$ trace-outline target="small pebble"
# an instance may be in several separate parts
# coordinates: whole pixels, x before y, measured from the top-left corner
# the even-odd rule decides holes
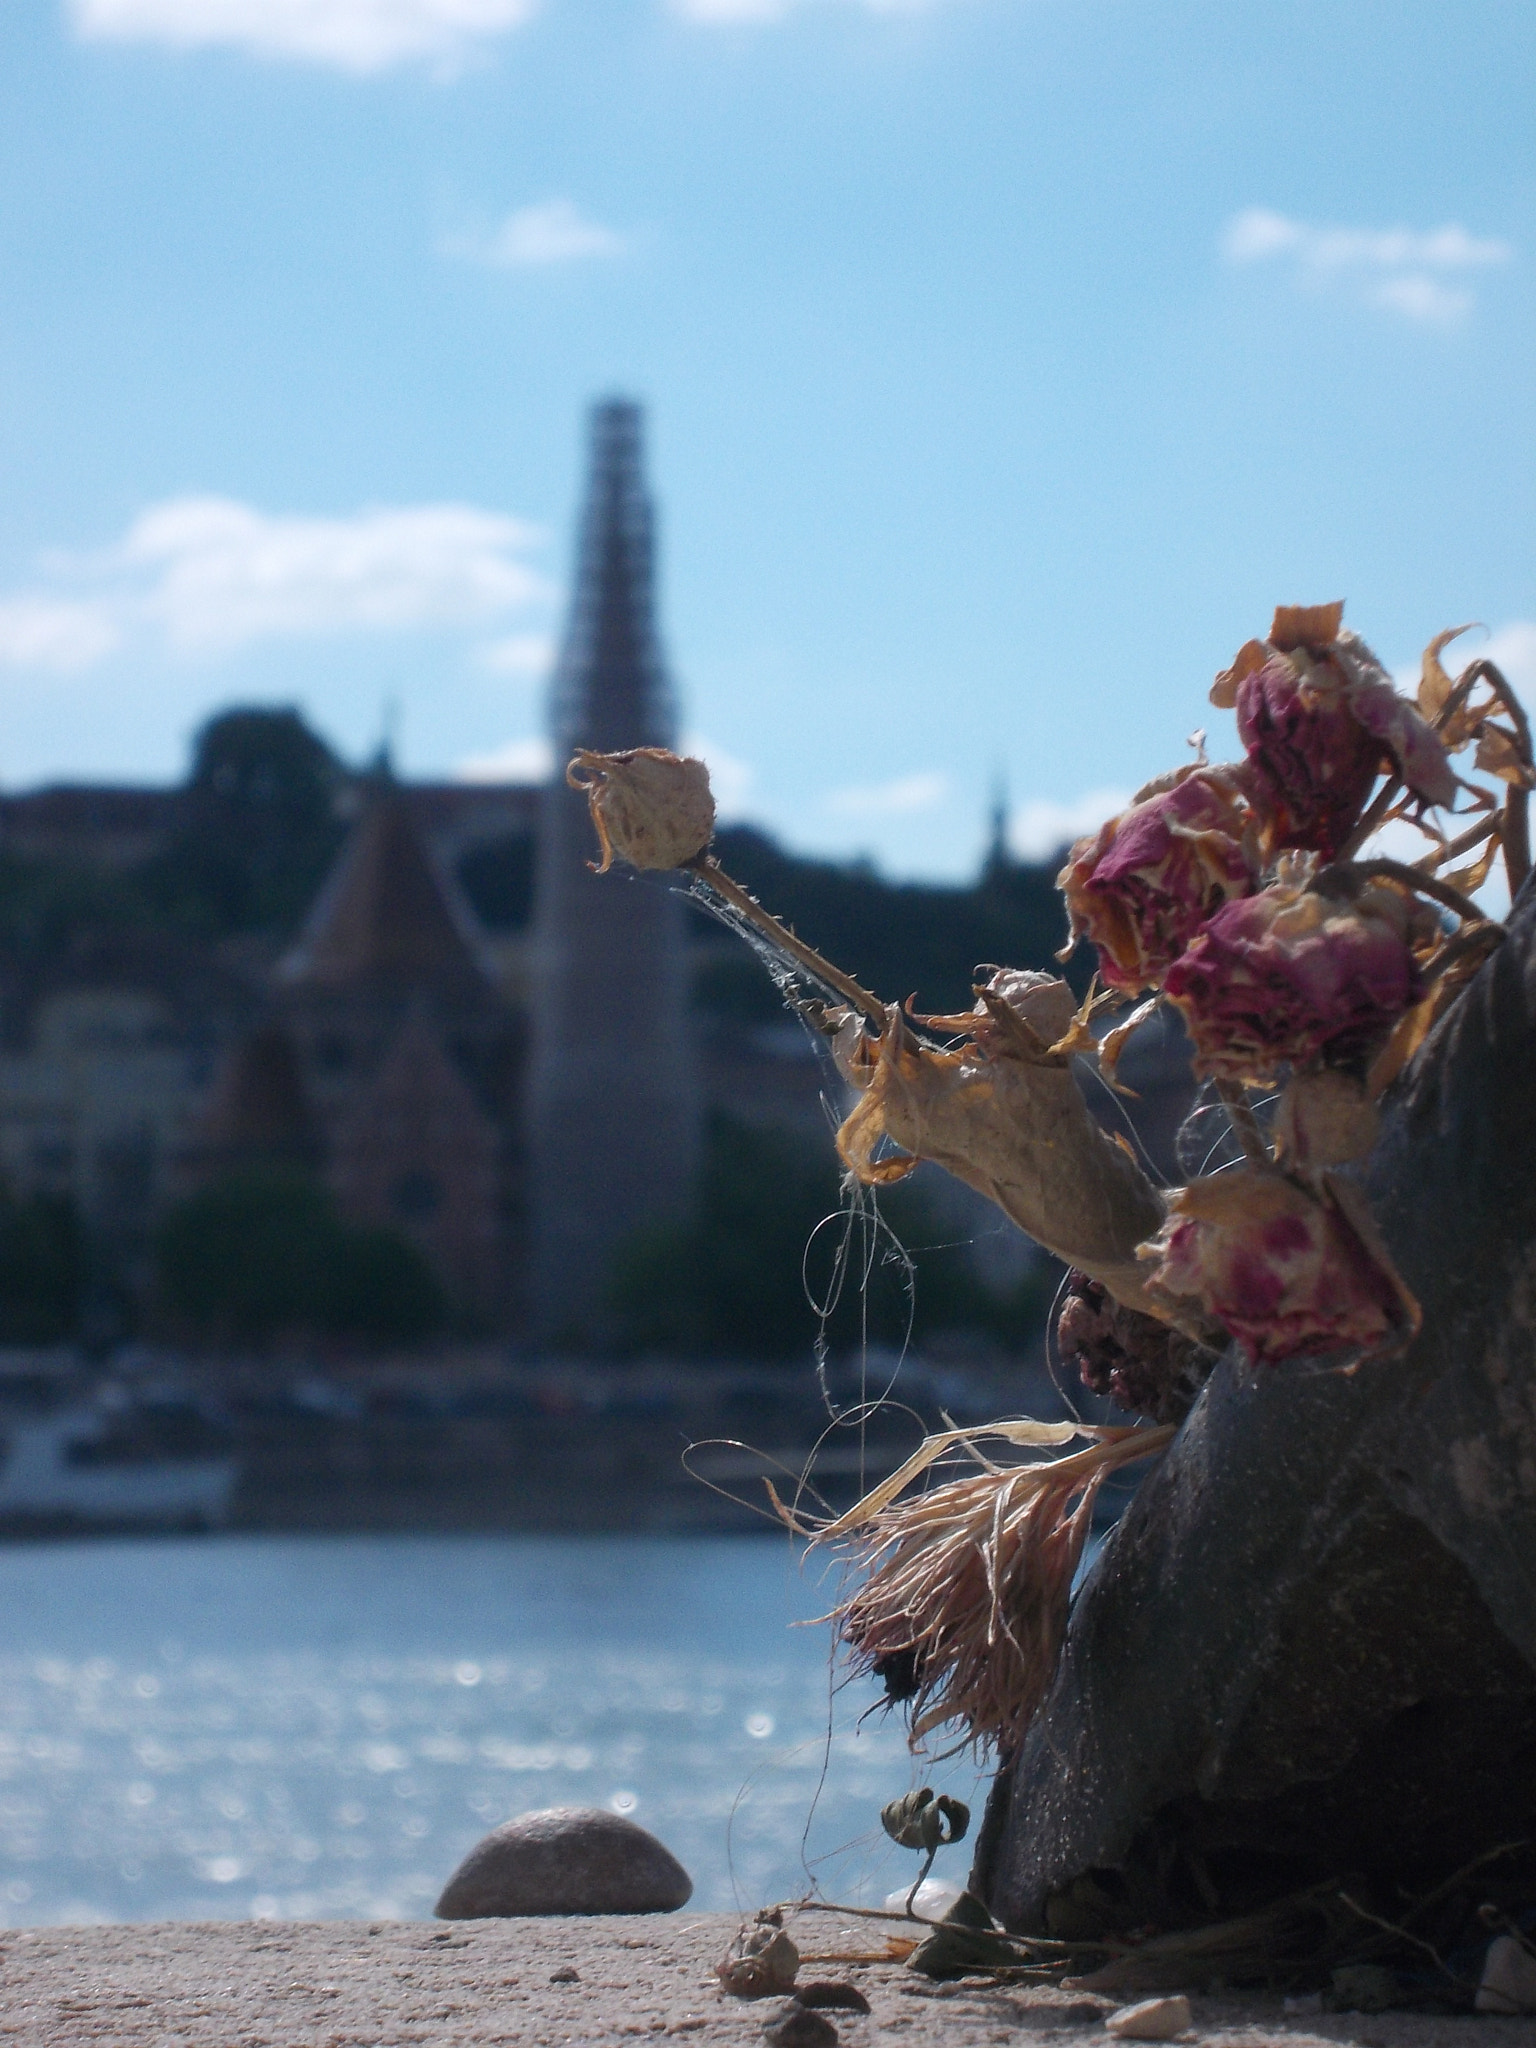
[[[1324,2010],[1324,1998],[1320,1990],[1308,1993],[1286,1996],[1283,2002],[1283,2009],[1286,2014],[1292,2016],[1303,2016],[1321,2014]]]
[[[580,1982],[578,1970],[571,1966],[565,1966],[552,1973],[549,1980],[551,1984],[568,1984]]]
[[[1475,2010],[1482,2013],[1513,2015],[1536,2013],[1536,1960],[1525,1946],[1506,1934],[1494,1940],[1488,1949],[1475,2002]]]
[[[1332,1973],[1329,2006],[1336,2011],[1352,2011],[1362,2013],[1377,2013],[1389,2010],[1398,2002],[1399,1989],[1395,1973],[1381,1966],[1368,1964],[1338,1966]]]
[[[783,2009],[777,2018],[763,2027],[763,2039],[768,2048],[835,2048],[840,2038],[835,2025],[816,2011],[808,2009],[793,1999]]]
[[[823,1980],[817,1980],[798,1986],[794,1994],[795,2001],[808,2009],[827,2010],[846,2010],[868,2015],[871,2009],[866,1997],[857,1987],[849,1984]]]
[[[1106,2029],[1118,2039],[1169,2041],[1192,2027],[1192,2015],[1188,1998],[1181,1994],[1146,1999],[1112,2012],[1105,2021]]]

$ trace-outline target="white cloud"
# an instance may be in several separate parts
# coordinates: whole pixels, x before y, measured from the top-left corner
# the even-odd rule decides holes
[[[486,643],[478,650],[477,659],[482,667],[494,673],[529,682],[543,680],[551,670],[555,659],[556,643],[550,634],[536,632],[519,632]]]
[[[457,67],[479,42],[520,26],[533,12],[533,0],[66,0],[76,35],[86,41],[152,42],[178,49],[232,48],[262,57],[299,59],[361,75],[401,63],[425,61],[444,71]]]
[[[1097,788],[1069,801],[1052,798],[1031,798],[1013,808],[1008,822],[1008,841],[1013,852],[1021,859],[1035,861],[1049,858],[1066,845],[1098,829],[1106,820],[1118,814],[1130,802],[1130,792],[1111,788]]]
[[[711,789],[715,799],[717,814],[723,822],[743,816],[755,778],[755,772],[751,766],[704,734],[692,732],[684,735],[680,744],[682,753],[704,760],[709,770]]]
[[[844,788],[827,795],[824,805],[828,810],[852,818],[878,818],[911,814],[933,808],[950,794],[950,782],[946,775],[930,772],[919,772],[878,785]]]
[[[673,11],[685,19],[704,25],[761,25],[779,23],[803,4],[803,0],[672,0]],[[884,15],[909,15],[926,12],[944,0],[856,0],[867,12]]]
[[[116,554],[126,569],[147,571],[151,580],[141,609],[183,647],[232,647],[259,637],[351,630],[465,624],[495,616],[545,595],[543,582],[519,557],[534,539],[533,529],[512,518],[457,504],[370,508],[345,518],[267,515],[227,498],[187,497],[152,507],[135,521]]]
[[[623,235],[585,216],[570,199],[556,198],[514,210],[496,228],[467,230],[443,238],[439,253],[496,268],[547,267],[595,257],[607,257],[624,253],[628,245]]]
[[[112,617],[97,603],[24,596],[0,600],[0,665],[35,668],[65,673],[88,667],[112,651],[121,637]]]
[[[135,633],[147,633],[181,651],[222,654],[263,638],[471,626],[546,602],[551,592],[523,556],[541,539],[536,529],[509,516],[455,504],[370,508],[338,518],[266,514],[228,498],[189,495],[149,507],[114,546],[90,555],[54,554],[42,566],[53,587],[0,595],[0,660],[58,670],[89,668]]]
[[[1466,285],[1446,282],[1512,261],[1512,246],[1499,238],[1476,238],[1456,223],[1425,232],[1406,229],[1372,230],[1312,226],[1268,209],[1251,207],[1235,216],[1224,231],[1221,248],[1228,261],[1237,264],[1284,261],[1298,283],[1314,289],[1332,285],[1350,289],[1374,304],[1422,324],[1453,325],[1471,310],[1473,295]]]
[[[549,780],[554,768],[553,750],[548,739],[537,737],[509,742],[490,752],[468,756],[458,763],[455,771],[459,780],[469,783],[541,783]]]

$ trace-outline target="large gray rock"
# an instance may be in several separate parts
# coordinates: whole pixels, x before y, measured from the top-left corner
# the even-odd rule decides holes
[[[1424,1047],[1391,1095],[1366,1185],[1389,1248],[1424,1307],[1423,1331],[1406,1357],[1339,1374],[1320,1368],[1253,1373],[1224,1358],[1173,1446],[1139,1490],[1076,1601],[1055,1685],[993,1793],[970,1886],[1008,1927],[1085,1939],[1126,1926],[1221,1917],[1344,1873],[1364,1874],[1387,1900],[1427,1893],[1457,1869],[1517,1838],[1536,1838],[1536,884],[1523,891],[1506,940]]]
[[[686,1870],[656,1838],[632,1821],[605,1810],[555,1808],[522,1815],[497,1827],[472,1849],[447,1882],[434,1911],[446,1919],[559,1915],[647,1913],[677,1910],[689,1900],[693,1887]]]

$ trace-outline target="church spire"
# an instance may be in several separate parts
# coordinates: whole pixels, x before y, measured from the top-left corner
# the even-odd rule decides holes
[[[595,405],[591,413],[589,487],[579,532],[577,574],[570,621],[555,679],[552,718],[557,755],[564,759],[577,744],[609,752],[642,744],[669,746],[675,744],[675,712],[654,624],[654,517],[643,477],[642,412],[635,402],[612,397]]]
[[[579,531],[576,585],[550,706],[556,770],[543,798],[533,932],[538,990],[528,1094],[530,1292],[536,1330],[547,1339],[602,1343],[614,1254],[636,1232],[684,1214],[691,1194],[700,1142],[700,1101],[689,1028],[686,944],[681,904],[664,877],[590,872],[594,846],[584,797],[564,784],[563,770],[576,744],[611,751],[674,740],[675,713],[653,617],[653,517],[642,474],[640,408],[630,401],[609,398],[592,410],[588,493]]]

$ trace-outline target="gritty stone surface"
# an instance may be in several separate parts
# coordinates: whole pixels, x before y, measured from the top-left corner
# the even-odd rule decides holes
[[[680,1909],[692,1894],[692,1881],[682,1866],[656,1837],[633,1821],[603,1809],[552,1808],[518,1816],[495,1829],[472,1848],[447,1882],[434,1910],[439,1918],[461,1920],[500,1916],[651,1913]]]
[[[167,2048],[633,2048],[636,2041],[699,2043],[699,2048],[762,2048],[763,2006],[722,1997],[713,1969],[740,1930],[736,1918],[714,1915],[411,1923],[186,1923],[0,1931],[0,2043],[12,2048]],[[881,1949],[881,1924],[817,1913],[792,1921],[808,1974],[856,1983],[870,2001],[872,2016],[837,2013],[843,2048],[1086,2048],[1115,2004],[1048,1987],[991,1984],[979,1978],[935,1985],[894,1964],[843,1960]],[[1404,2014],[1285,2016],[1280,1998],[1192,1998],[1192,2041],[1240,2048],[1536,2048],[1536,2021]],[[551,1976],[573,1969],[577,1980],[553,1984]]]

